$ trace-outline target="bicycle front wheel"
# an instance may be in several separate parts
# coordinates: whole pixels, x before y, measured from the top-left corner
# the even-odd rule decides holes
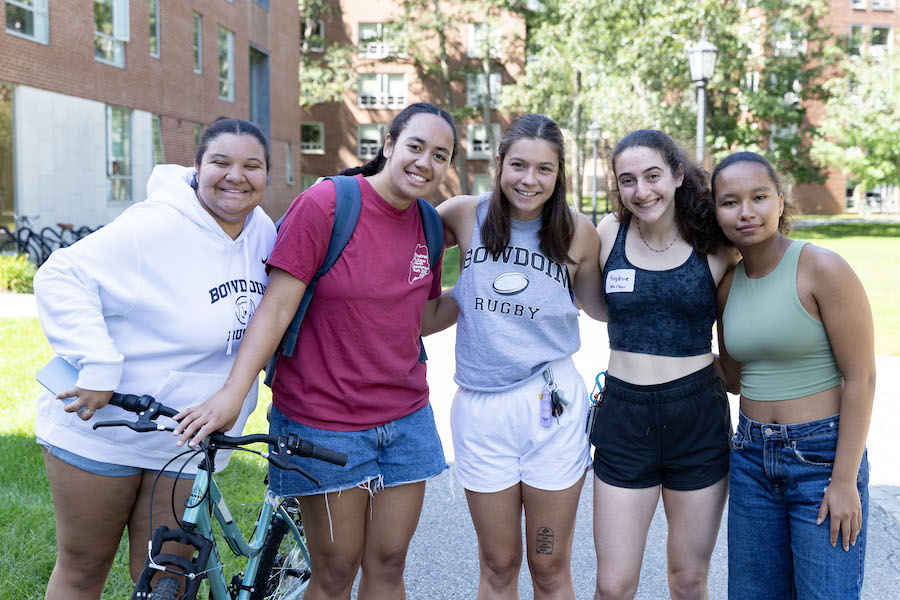
[[[260,561],[250,600],[274,600],[287,598],[306,588],[310,577],[310,566],[308,560],[308,554],[302,539],[298,540],[291,532],[290,527],[282,518],[275,518],[265,540],[260,555]],[[302,536],[302,525],[299,512],[296,508],[291,508],[288,512]]]
[[[157,581],[148,597],[149,600],[177,600],[180,586],[179,581],[173,577],[163,577]]]

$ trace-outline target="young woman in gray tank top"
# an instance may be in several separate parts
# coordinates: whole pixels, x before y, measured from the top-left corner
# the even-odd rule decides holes
[[[668,522],[668,582],[672,599],[707,597],[707,576],[727,493],[728,449],[730,418],[724,386],[715,369],[710,335],[715,317],[715,288],[736,258],[715,223],[706,172],[689,161],[671,139],[660,131],[640,130],[627,135],[615,148],[612,162],[619,208],[597,225],[601,241],[600,263],[603,270],[603,293],[608,314],[610,350],[606,387],[590,438],[594,446],[594,534],[598,565],[596,598],[633,598],[636,594],[647,533],[661,495]]]
[[[588,218],[573,212],[566,203],[564,143],[556,123],[542,115],[526,114],[512,121],[499,144],[498,171],[492,192],[483,196],[458,196],[438,206],[445,225],[447,246],[459,245],[462,272],[450,298],[446,290],[433,313],[425,312],[423,333],[446,327],[458,316],[455,379],[460,387],[453,401],[451,419],[457,474],[464,487],[478,539],[480,565],[479,598],[517,598],[522,552],[521,515],[525,512],[527,559],[537,597],[575,598],[570,567],[576,509],[590,459],[585,427],[588,405],[587,390],[570,357],[581,345],[573,296],[590,316],[603,318],[598,259],[599,239]],[[560,410],[554,410],[551,400],[562,399]]]
[[[730,390],[741,394],[739,423],[732,444],[728,528],[729,598],[739,600],[761,598],[859,598],[863,580],[868,506],[868,467],[865,444],[874,398],[875,372],[873,319],[863,285],[843,258],[825,249],[789,239],[784,197],[778,176],[765,158],[745,151],[725,158],[715,169],[712,181],[718,223],[743,256],[741,264],[721,282],[718,295],[721,312],[720,350]]]

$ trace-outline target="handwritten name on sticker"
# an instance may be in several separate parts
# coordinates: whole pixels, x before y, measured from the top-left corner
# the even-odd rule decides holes
[[[606,293],[630,292],[634,292],[635,269],[616,269],[610,271],[607,275],[605,286]]]

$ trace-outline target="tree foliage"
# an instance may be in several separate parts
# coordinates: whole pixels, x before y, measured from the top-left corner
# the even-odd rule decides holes
[[[881,185],[900,185],[900,54],[895,52],[885,57],[866,55],[848,57],[841,67],[845,76],[832,78],[826,85],[831,96],[825,106],[825,114],[813,144],[813,155],[824,164],[854,175],[864,190]]]
[[[687,49],[703,32],[719,49],[715,74],[707,86],[708,96],[706,147],[711,158],[717,159],[739,148],[760,151],[797,182],[820,181],[822,172],[809,156],[810,127],[805,117],[805,101],[828,95],[817,83],[832,57],[826,50],[830,34],[821,20],[827,7],[825,0],[640,0],[629,1],[547,0],[530,13],[526,73],[504,98],[507,108],[545,113],[565,127],[579,152],[583,148],[585,124],[594,119],[613,141],[638,128],[659,128],[684,143],[693,139],[696,125],[696,92],[689,73]],[[581,156],[575,156],[573,174],[581,163]]]
[[[328,21],[340,18],[340,9],[338,5],[332,5],[326,0],[298,0],[301,32],[299,79],[299,103],[302,108],[308,108],[316,104],[339,101],[356,82],[356,74],[353,62],[355,46],[331,42],[327,43],[316,29],[319,20]],[[325,47],[322,53],[311,49]]]

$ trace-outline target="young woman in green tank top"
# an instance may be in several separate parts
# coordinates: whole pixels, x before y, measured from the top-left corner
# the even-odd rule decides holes
[[[745,151],[729,156],[716,167],[711,182],[719,226],[741,253],[744,260],[722,280],[718,292],[720,358],[730,391],[740,394],[740,418],[730,457],[729,543],[729,598],[858,598],[862,584],[866,534],[868,465],[865,456],[865,442],[870,420],[875,387],[874,328],[869,304],[862,284],[844,259],[826,249],[788,239],[784,197],[778,176],[765,158]]]

